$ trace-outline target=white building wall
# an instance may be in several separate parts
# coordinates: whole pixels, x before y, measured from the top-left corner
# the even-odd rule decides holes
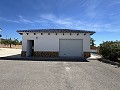
[[[64,33],[64,36],[63,33],[57,33],[57,35],[54,33],[50,33],[50,35],[47,34],[49,33],[43,33],[43,35],[40,34],[42,33],[36,33],[36,35],[33,34],[35,33],[29,33],[28,35],[25,33],[23,33],[22,51],[27,51],[27,40],[34,40],[34,51],[59,51],[59,39],[83,39],[83,52],[89,52],[90,50],[90,34],[88,33],[85,35],[82,33],[78,35],[76,34],[78,33],[72,33],[70,36],[70,33]]]
[[[90,34],[86,34],[83,38],[83,51],[86,52],[90,52]]]
[[[22,38],[22,51],[27,51],[27,40],[26,33],[23,33]]]

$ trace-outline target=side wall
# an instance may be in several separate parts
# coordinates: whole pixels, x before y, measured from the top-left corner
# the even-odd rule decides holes
[[[43,33],[43,35],[40,34],[42,33],[36,33],[36,35],[33,34],[35,33],[29,33],[28,35],[25,33],[23,33],[22,42],[22,51],[27,51],[27,40],[34,40],[34,51],[50,51],[59,52],[59,39],[83,39],[83,52],[90,52],[90,34],[88,33],[85,35],[81,33],[82,34],[77,35],[77,33],[72,33],[70,36],[70,33],[64,33],[64,36],[63,33],[57,33],[57,35],[54,33],[50,33],[50,35],[47,34],[49,33]]]

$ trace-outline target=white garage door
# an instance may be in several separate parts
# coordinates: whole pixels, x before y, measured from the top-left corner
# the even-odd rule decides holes
[[[82,55],[83,51],[83,40],[81,39],[74,39],[76,40],[72,39],[60,39],[59,42],[59,56],[66,56],[79,57]]]

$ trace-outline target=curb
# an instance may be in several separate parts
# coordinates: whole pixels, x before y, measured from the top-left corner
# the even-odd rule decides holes
[[[28,61],[64,61],[77,62],[90,62],[88,61],[84,58],[52,58],[48,57],[50,58],[46,58],[42,57],[44,58],[38,57],[0,57],[0,60],[15,60]]]
[[[113,65],[118,65],[116,66],[120,67],[120,63],[108,60],[108,59],[101,58],[97,58],[98,61],[106,63]]]

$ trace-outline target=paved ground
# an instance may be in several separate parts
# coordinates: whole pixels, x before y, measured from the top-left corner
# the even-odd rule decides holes
[[[57,61],[37,61],[17,60],[0,60],[0,90],[119,90],[120,88],[120,68],[119,68],[116,66],[111,66],[113,65],[103,63],[96,60],[97,56],[94,56],[93,53],[91,58],[89,58],[90,62],[77,62],[61,61],[63,62]],[[0,47],[0,57],[13,55],[18,54],[20,54],[21,50],[19,49],[7,49],[3,48],[2,50]],[[90,60],[93,59],[95,60]]]
[[[68,62],[50,61],[23,61],[13,60],[15,61],[9,60],[0,60],[0,90],[119,90],[120,88],[120,68],[118,68],[115,66],[114,66],[100,62],[96,60],[95,60],[88,62]]]

